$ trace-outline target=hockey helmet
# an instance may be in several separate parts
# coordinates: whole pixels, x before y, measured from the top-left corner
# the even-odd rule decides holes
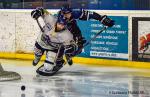
[[[72,11],[72,10],[68,4],[66,5],[65,5],[61,8],[61,12],[63,12],[65,14],[73,12]]]
[[[64,16],[59,16],[57,20],[57,24],[58,23],[65,25],[67,24],[65,18],[62,17]]]

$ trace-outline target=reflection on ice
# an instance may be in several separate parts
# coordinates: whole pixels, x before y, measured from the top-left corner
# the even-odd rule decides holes
[[[30,66],[15,66],[7,67],[5,66],[7,70],[17,70],[22,76],[22,80],[20,81],[6,82],[0,82],[0,97],[150,97],[150,72],[143,71],[130,69],[120,68],[108,68],[102,67],[96,68],[92,67],[88,67],[75,64],[71,67],[65,67],[59,72],[54,76],[48,77],[41,76],[34,73],[35,70]],[[25,91],[21,91],[21,86],[23,85],[27,86]],[[30,64],[28,63],[24,62],[26,63],[24,64]]]

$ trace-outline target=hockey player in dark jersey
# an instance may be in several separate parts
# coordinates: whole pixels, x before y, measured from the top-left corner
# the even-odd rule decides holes
[[[107,15],[102,16],[95,12],[87,11],[83,9],[73,9],[69,7],[71,6],[67,5],[64,5],[61,9],[58,14],[58,16],[64,16],[65,20],[66,18],[67,26],[68,30],[73,34],[73,37],[77,44],[78,44],[78,48],[79,48],[76,52],[77,52],[76,54],[82,53],[81,52],[80,48],[81,50],[82,49],[84,44],[85,42],[86,44],[86,41],[84,37],[82,35],[81,31],[78,26],[76,20],[82,20],[86,21],[92,19],[98,20],[99,21],[104,25],[110,27],[112,27],[114,25],[114,21],[106,16]],[[76,56],[74,55],[66,55],[67,61],[68,59],[68,64],[72,65],[73,63],[71,57]]]

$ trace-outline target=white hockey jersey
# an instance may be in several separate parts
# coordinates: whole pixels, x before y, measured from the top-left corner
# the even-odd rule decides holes
[[[55,49],[56,45],[62,44],[65,45],[70,45],[71,41],[73,41],[73,36],[71,32],[67,29],[64,30],[59,32],[55,32],[55,26],[57,19],[58,18],[50,14],[48,14],[43,16],[42,17],[44,21],[45,25],[43,28],[44,32],[41,32],[37,39],[38,44],[43,48],[48,49],[52,49],[54,47]]]

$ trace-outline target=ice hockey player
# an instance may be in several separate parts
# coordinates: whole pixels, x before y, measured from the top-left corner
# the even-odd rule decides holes
[[[44,76],[50,76],[56,73],[65,63],[64,59],[63,58],[64,53],[67,54],[73,53],[77,46],[74,41],[72,33],[67,29],[66,28],[66,22],[63,17],[59,16],[61,17],[58,18],[52,15],[46,10],[42,8],[38,8],[34,10],[31,13],[32,18],[37,19],[41,16],[45,23],[45,25],[43,28],[44,31],[43,32],[41,31],[39,36],[38,36],[37,40],[35,44],[35,51],[34,49],[35,54],[35,58],[33,62],[33,65],[37,65],[40,60],[40,59],[44,52],[46,52],[46,59],[43,65],[37,69],[37,73]]]
[[[75,55],[74,55],[70,56],[66,55],[68,56],[66,56],[69,64],[72,65],[73,63],[71,57],[75,56],[76,54],[77,54],[81,53],[82,50],[81,49],[83,48],[83,44],[87,42],[86,41],[84,37],[82,35],[81,31],[78,26],[76,20],[82,20],[86,21],[92,19],[98,20],[99,21],[104,25],[110,27],[112,27],[114,25],[114,21],[106,16],[107,15],[102,16],[95,12],[88,11],[81,9],[75,9],[69,8],[71,7],[67,4],[65,5],[64,5],[58,13],[58,17],[60,14],[62,17],[62,14],[65,18],[67,23],[67,27],[69,31],[73,34],[73,37],[78,46],[78,51],[77,49],[76,53],[74,53]]]

